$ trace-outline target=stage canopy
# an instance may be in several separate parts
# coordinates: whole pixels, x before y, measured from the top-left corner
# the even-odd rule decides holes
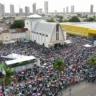
[[[92,45],[86,44],[82,46],[86,47],[92,47]]]
[[[6,65],[10,65],[23,62],[25,61],[29,61],[35,59],[37,59],[33,56],[27,56],[16,54],[12,53],[14,54],[11,54],[5,57],[10,58],[14,59],[12,60],[5,61]]]
[[[9,40],[11,41],[3,41],[3,44],[11,44],[17,42],[13,40]]]

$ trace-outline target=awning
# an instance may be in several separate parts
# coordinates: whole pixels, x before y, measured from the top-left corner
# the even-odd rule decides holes
[[[92,45],[86,44],[82,46],[86,47],[92,47]]]
[[[13,40],[12,40],[10,41],[3,41],[3,44],[9,44],[17,42]]]
[[[68,44],[73,43],[69,40],[65,40],[64,43]]]

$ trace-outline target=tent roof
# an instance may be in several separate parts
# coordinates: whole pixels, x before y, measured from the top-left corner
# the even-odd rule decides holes
[[[86,44],[82,46],[86,47],[92,47],[92,45]]]
[[[6,65],[11,65],[17,63],[19,63],[25,61],[36,59],[34,56],[27,56],[16,54],[14,54],[14,53],[7,56],[7,57],[15,59],[13,60],[5,61]]]
[[[41,18],[43,17],[37,14],[34,14],[27,17],[28,18]]]
[[[44,33],[48,34],[53,32],[53,30],[56,25],[56,23],[51,23],[43,21],[38,21],[33,29],[34,32]]]

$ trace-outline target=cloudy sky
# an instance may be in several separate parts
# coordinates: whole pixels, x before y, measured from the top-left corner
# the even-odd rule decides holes
[[[49,5],[49,12],[54,12],[54,10],[57,10],[57,12],[62,12],[64,7],[69,6],[69,12],[70,10],[70,6],[73,5],[75,6],[75,12],[81,12],[79,11],[83,12],[87,11],[87,13],[90,9],[90,5],[93,4],[94,6],[94,10],[96,13],[96,0],[47,0],[49,4],[48,7]],[[0,0],[0,3],[5,4],[6,13],[7,12],[9,12],[9,6],[10,4],[14,4],[15,8],[15,11],[18,12],[19,8],[19,4],[20,6],[20,7],[24,9],[25,6],[29,6],[30,8],[31,13],[32,11],[32,4],[36,2],[37,6],[37,8],[41,8],[44,9],[44,1],[46,0]]]

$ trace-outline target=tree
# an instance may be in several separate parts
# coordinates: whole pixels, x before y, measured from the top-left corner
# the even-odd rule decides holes
[[[58,60],[56,60],[54,66],[53,64],[54,69],[59,71],[60,75],[59,73],[59,78],[62,71],[63,73],[64,71],[64,67],[66,66],[62,59]]]
[[[15,74],[15,70],[14,72],[11,68],[5,68],[5,71],[6,75],[4,77],[4,81],[5,85],[10,85],[11,83],[14,79],[12,76]]]
[[[96,66],[96,58],[92,56],[91,56],[88,61],[89,64],[93,66]]]
[[[11,24],[10,28],[12,29],[17,28],[24,28],[25,25],[24,20],[16,20],[12,23],[14,24]]]
[[[86,20],[89,22],[91,22],[95,21],[95,18],[91,17]]]
[[[56,22],[52,19],[48,20],[46,21],[48,22]]]
[[[70,20],[69,18],[69,22],[80,22],[80,20],[77,16],[73,16]]]

